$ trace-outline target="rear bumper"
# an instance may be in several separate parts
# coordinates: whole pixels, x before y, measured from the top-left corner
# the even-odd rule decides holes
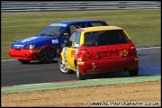
[[[20,50],[12,49],[10,47],[9,52],[9,54],[12,58],[20,60],[37,60],[38,58],[38,53],[41,51],[38,49],[30,50],[18,49]]]
[[[87,61],[79,62],[77,63],[79,67],[81,73],[84,74],[94,74],[99,73],[112,72],[123,71],[125,69],[130,70],[134,70],[138,69],[138,57],[134,58],[136,57],[132,57],[128,58],[115,59],[117,60],[114,59],[108,60],[109,59],[105,60],[107,59],[101,60],[97,60]]]

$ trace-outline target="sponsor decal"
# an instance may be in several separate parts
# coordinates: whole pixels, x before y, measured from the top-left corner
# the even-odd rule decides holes
[[[128,51],[127,50],[123,50],[122,52],[122,56],[128,56]]]
[[[53,41],[52,39],[52,44],[59,43],[58,39],[54,39]]]
[[[96,67],[95,63],[92,63],[92,71],[95,71],[97,66]]]
[[[71,55],[76,55],[76,50],[72,50],[71,53]]]
[[[16,49],[17,48],[21,48],[25,45],[14,45]]]

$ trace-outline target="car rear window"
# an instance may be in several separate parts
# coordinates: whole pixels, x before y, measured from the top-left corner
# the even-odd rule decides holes
[[[85,44],[83,45],[88,46],[101,46],[106,45],[121,44],[125,44],[130,42],[130,41],[126,35],[123,31],[124,30],[113,30],[109,31],[105,31],[89,32],[85,33]]]

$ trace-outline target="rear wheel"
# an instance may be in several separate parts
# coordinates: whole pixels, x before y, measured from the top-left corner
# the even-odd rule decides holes
[[[132,76],[137,76],[138,74],[138,69],[134,70],[129,70],[129,75]]]
[[[24,64],[27,64],[31,61],[29,60],[19,60],[20,62]]]
[[[72,70],[67,68],[64,61],[60,58],[59,63],[59,68],[61,72],[61,73],[68,74],[72,73],[73,71]]]
[[[76,75],[79,80],[84,80],[85,79],[85,75],[81,74],[78,64],[76,70]]]
[[[38,58],[41,64],[42,63],[48,63],[52,62],[54,58],[56,55],[56,51],[54,49],[50,48],[46,48],[42,50],[39,54]]]

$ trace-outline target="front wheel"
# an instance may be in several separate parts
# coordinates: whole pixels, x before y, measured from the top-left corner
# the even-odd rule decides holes
[[[78,65],[77,64],[76,75],[79,80],[84,80],[85,79],[85,75],[81,74],[80,70]]]
[[[68,69],[66,66],[64,61],[60,58],[59,63],[59,71],[60,69],[61,73],[68,74],[72,73],[72,70]]]
[[[31,60],[18,60],[23,64],[28,64],[30,61]]]
[[[138,69],[134,70],[129,70],[129,75],[132,76],[137,76],[138,74]]]

